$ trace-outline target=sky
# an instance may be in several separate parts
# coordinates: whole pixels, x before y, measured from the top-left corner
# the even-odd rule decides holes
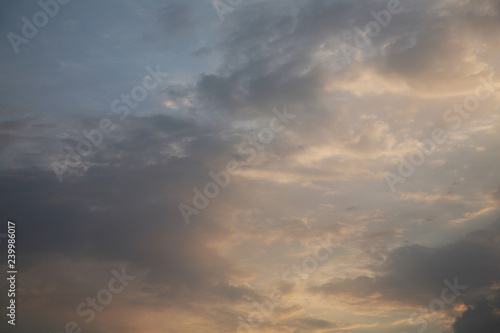
[[[88,0],[0,1],[0,210],[1,271],[7,272],[8,220],[15,223],[16,268],[15,325],[8,323],[8,283],[1,283],[2,332],[102,333],[219,332],[312,333],[498,333],[500,329],[500,159],[498,144],[500,137],[500,0]]]

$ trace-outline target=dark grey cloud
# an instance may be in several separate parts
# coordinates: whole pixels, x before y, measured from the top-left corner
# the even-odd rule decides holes
[[[0,195],[1,219],[19,221],[18,234],[22,235],[23,245],[19,253],[27,278],[20,281],[28,290],[43,289],[40,294],[26,294],[25,301],[37,304],[45,297],[49,297],[50,303],[43,312],[48,316],[59,308],[68,309],[67,318],[73,317],[71,310],[83,299],[95,292],[95,286],[100,283],[94,274],[104,276],[120,262],[127,263],[131,271],[143,273],[141,288],[146,296],[137,302],[146,308],[152,308],[176,306],[190,308],[194,300],[221,303],[242,302],[260,300],[261,296],[249,286],[229,284],[229,280],[246,274],[207,245],[228,236],[229,230],[207,212],[191,227],[186,226],[178,209],[178,203],[190,200],[193,194],[191,189],[207,182],[211,164],[216,164],[220,156],[227,158],[228,144],[210,132],[205,133],[195,123],[165,116],[130,119],[130,125],[118,126],[114,136],[106,137],[94,153],[85,160],[90,166],[85,170],[80,167],[78,174],[67,174],[63,182],[59,183],[51,170],[45,171],[37,169],[4,172],[0,177],[2,191]],[[191,138],[183,147],[186,157],[178,157],[178,150],[165,150],[187,137]],[[91,270],[79,272],[79,277],[64,272],[72,272],[80,262],[92,262]],[[54,273],[58,277],[42,287],[33,277],[45,278]],[[86,278],[90,281],[85,287],[78,284],[79,278]],[[68,139],[67,143],[74,146],[78,141]],[[51,322],[42,327],[55,329]]]
[[[470,333],[474,332],[489,333],[494,333],[500,331],[500,293],[497,293],[496,297],[491,300],[484,298],[476,302],[472,307],[468,307],[464,313],[456,319],[453,325],[453,333]]]
[[[389,252],[382,264],[371,267],[376,277],[360,276],[354,278],[335,280],[316,287],[312,287],[311,291],[328,295],[340,295],[345,294],[356,297],[365,298],[380,293],[385,300],[398,301],[412,304],[427,305],[432,299],[440,297],[441,290],[445,287],[444,280],[452,281],[457,277],[459,284],[467,286],[467,293],[473,293],[489,287],[500,280],[500,229],[498,223],[489,230],[481,230],[472,232],[463,240],[444,246],[435,248],[413,245],[397,248]]]
[[[211,54],[212,54],[213,50],[211,47],[205,47],[207,46],[203,47],[198,50],[193,52],[192,55],[193,57],[200,58],[207,56]]]
[[[164,22],[167,35],[168,37],[174,36],[178,34],[185,34],[193,31],[197,27],[192,20],[192,6],[185,2],[169,1],[164,8],[161,13],[161,21]]]
[[[10,132],[26,128],[27,124],[25,122],[21,121],[17,121],[13,120],[15,121],[9,121],[1,122],[0,125],[0,132]]]
[[[326,320],[312,317],[300,317],[286,322],[283,324],[295,330],[293,332],[299,333],[302,332],[315,332],[328,331],[341,328],[341,323]]]

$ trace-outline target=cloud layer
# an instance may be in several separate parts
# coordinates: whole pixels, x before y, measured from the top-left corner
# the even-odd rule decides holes
[[[211,1],[149,0],[136,3],[115,0],[74,2],[59,7],[59,12],[15,53],[9,39],[4,38],[0,61],[0,220],[18,222],[18,332],[49,331],[62,332],[72,320],[84,331],[93,332],[328,332],[400,333],[425,327],[427,333],[497,332],[499,328],[500,248],[500,188],[498,144],[500,126],[498,68],[500,2],[496,0],[399,1],[327,0],[223,1],[222,21]],[[122,267],[136,278],[87,324],[76,308],[89,297],[96,297]],[[22,35],[23,16],[31,20],[41,6],[22,2],[0,4],[0,30]],[[429,306],[454,279],[468,288],[440,311],[430,311]],[[436,128],[447,134],[421,162],[410,162]],[[141,97],[140,86],[155,79],[146,66],[169,73],[161,83]],[[86,133],[99,128],[104,118],[111,121],[114,129],[94,145]],[[226,186],[218,185],[211,174],[227,170],[228,161],[239,165]],[[414,171],[390,188],[386,175],[400,175],[403,161],[415,164]],[[467,102],[479,91],[489,95],[469,111]],[[185,204],[194,210],[187,225],[178,205]],[[325,238],[336,244],[332,253],[318,250]],[[52,166],[55,161],[66,167],[60,183]],[[212,182],[219,192],[211,198],[205,189]],[[89,142],[92,152],[83,154],[84,141]],[[317,259],[326,252],[328,260]]]

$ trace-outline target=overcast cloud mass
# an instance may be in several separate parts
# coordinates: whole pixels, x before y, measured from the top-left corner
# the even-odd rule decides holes
[[[492,0],[66,0],[0,1],[0,233],[7,234],[7,221],[16,222],[16,325],[8,324],[7,238],[0,238],[2,332],[125,333],[195,332],[334,333],[500,333],[500,152],[500,0]]]

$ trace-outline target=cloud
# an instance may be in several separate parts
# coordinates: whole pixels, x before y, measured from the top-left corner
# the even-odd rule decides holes
[[[370,298],[378,295],[377,300],[388,302],[396,301],[409,304],[426,305],[433,299],[439,296],[444,286],[443,281],[446,279],[451,281],[456,277],[461,284],[468,286],[467,293],[489,288],[498,281],[500,274],[500,242],[500,230],[497,224],[493,229],[473,231],[463,240],[445,246],[433,248],[416,245],[407,246],[394,249],[387,253],[384,261],[379,265],[369,267],[372,271],[372,276],[362,275],[354,278],[336,279],[322,285],[311,287],[311,292],[334,296],[343,294],[356,298]]]
[[[500,274],[500,232],[497,224],[500,196],[497,147],[500,129],[496,96],[485,102],[403,185],[398,195],[390,195],[383,175],[416,148],[434,127],[449,125],[442,118],[443,112],[472,92],[480,76],[497,72],[499,47],[496,35],[500,5],[497,0],[402,1],[404,10],[348,64],[338,52],[342,43],[352,43],[354,29],[374,20],[370,11],[387,9],[387,1],[345,0],[246,0],[221,22],[210,1],[144,0],[139,5],[126,2],[82,2],[66,7],[65,21],[53,21],[15,60],[6,48],[0,50],[0,96],[2,100],[0,131],[0,220],[17,219],[23,270],[19,300],[22,307],[21,332],[61,330],[79,302],[96,293],[109,278],[110,269],[124,265],[139,278],[88,330],[95,332],[230,332],[255,309],[254,302],[268,300],[272,288],[283,292],[282,302],[261,327],[266,332],[326,332],[338,330],[398,333],[407,313],[439,296],[446,278],[469,286],[457,305],[436,320],[434,330],[448,329],[456,316],[456,333],[497,325],[498,298],[493,297]],[[148,96],[103,142],[59,183],[49,163],[65,158],[64,145],[76,146],[88,129],[110,114],[110,103],[144,78],[143,67],[158,63],[171,74],[162,87]],[[273,117],[272,110],[285,107],[298,117],[249,163],[243,163],[239,174],[188,227],[177,210],[179,203],[192,203],[193,191],[210,181],[209,171],[222,170],[229,160],[245,161],[237,145],[253,137]],[[318,237],[329,237],[342,246],[301,285],[279,279],[293,264],[314,253]],[[19,30],[20,18],[31,13],[30,6],[9,5],[5,29]]]
[[[453,328],[454,333],[470,333],[475,332],[494,333],[500,331],[500,298],[498,292],[495,298],[491,300],[485,299],[478,300],[472,307],[468,307],[466,311],[460,316],[456,318]]]
[[[300,317],[289,321],[285,325],[291,328],[295,329],[294,332],[316,332],[329,331],[333,329],[339,329],[342,325],[339,323],[321,319],[310,317]]]

